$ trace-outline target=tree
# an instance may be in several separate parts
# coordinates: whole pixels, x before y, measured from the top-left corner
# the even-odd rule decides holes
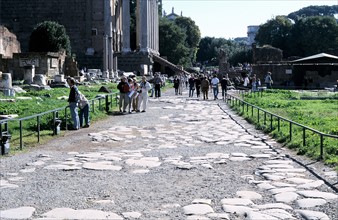
[[[291,55],[298,56],[306,56],[311,55],[325,51],[329,49],[333,49],[338,48],[338,26],[337,22],[334,17],[320,16],[314,16],[312,17],[306,17],[301,19],[297,21],[292,29],[291,34],[289,39],[290,46],[289,50]]]
[[[237,65],[238,62],[244,63],[245,62],[251,62],[251,58],[248,54],[248,50],[246,45],[243,41],[237,42],[234,40],[228,40],[224,38],[214,38],[206,37],[201,39],[199,46],[199,49],[197,55],[197,61],[204,64],[211,65],[218,65],[219,61],[220,51],[223,50],[226,54],[231,65]],[[237,56],[234,59],[233,56]],[[240,56],[245,55],[242,57]]]
[[[174,20],[175,24],[179,27],[185,32],[186,36],[185,46],[190,49],[189,54],[189,58],[191,63],[190,65],[191,67],[194,62],[195,64],[197,51],[201,38],[201,34],[199,28],[191,18],[185,17],[179,16],[181,17],[178,17]]]
[[[58,52],[62,50],[62,49],[66,50],[67,54],[70,55],[71,49],[69,37],[66,33],[66,30],[64,26],[52,21],[45,21],[36,25],[30,37],[29,44],[29,51],[34,52]]]
[[[312,16],[327,16],[334,17],[335,14],[338,14],[338,5],[329,6],[325,6],[309,6],[301,9],[295,12],[290,13],[287,17],[295,21],[296,21],[302,18]]]
[[[185,44],[186,40],[186,33],[179,27],[174,23],[165,18],[160,18],[159,37],[159,51],[162,56],[166,56],[169,61],[176,64],[181,65],[185,67],[189,67],[189,48],[187,48]]]
[[[279,48],[285,52],[284,56],[288,56],[288,54],[286,50],[287,49],[288,39],[293,24],[292,23],[286,16],[277,16],[273,19],[269,20],[264,24],[260,26],[257,34],[255,38],[255,41],[261,46],[266,45],[270,45],[274,47]]]

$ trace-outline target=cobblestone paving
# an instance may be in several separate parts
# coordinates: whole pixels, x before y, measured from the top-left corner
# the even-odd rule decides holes
[[[1,158],[0,203],[0,219],[7,219],[204,219],[255,219],[259,220],[288,219],[338,219],[337,209],[338,195],[321,180],[312,175],[309,171],[288,157],[273,140],[258,131],[248,132],[252,127],[243,121],[239,123],[233,119],[233,114],[222,101],[203,101],[182,96],[173,96],[169,93],[159,99],[151,99],[148,112],[144,113],[112,117],[103,127],[90,128],[78,135],[80,140],[65,139],[59,142],[61,149],[52,151],[51,147],[35,149],[30,152],[8,158]],[[337,179],[337,174],[333,171],[328,171],[324,177],[333,184]]]

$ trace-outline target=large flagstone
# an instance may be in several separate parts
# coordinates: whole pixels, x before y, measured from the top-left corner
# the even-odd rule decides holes
[[[72,219],[76,220],[89,219],[100,219],[119,220],[123,220],[123,217],[120,216],[112,212],[105,212],[98,210],[87,209],[83,210],[76,210],[69,208],[56,208],[46,213],[42,214],[42,217],[48,219]]]
[[[31,217],[35,211],[35,208],[31,207],[21,207],[12,209],[5,210],[1,210],[0,213],[0,219],[27,219],[31,218]]]

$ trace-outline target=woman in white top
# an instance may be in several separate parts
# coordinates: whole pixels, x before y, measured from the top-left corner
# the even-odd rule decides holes
[[[138,108],[137,112],[146,112],[148,100],[148,91],[152,88],[149,82],[146,81],[146,77],[144,76],[143,75],[142,80],[139,86],[138,104]],[[141,108],[141,104],[142,106],[142,111]]]

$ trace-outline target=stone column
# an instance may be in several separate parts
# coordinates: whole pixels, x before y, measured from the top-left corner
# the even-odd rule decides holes
[[[125,53],[131,52],[130,45],[130,0],[123,0],[122,10],[122,23],[123,23],[122,27],[123,41],[123,45],[122,52]]]
[[[33,65],[29,65],[31,66],[25,66],[24,69],[24,83],[27,84],[31,84],[33,81],[33,79],[35,75],[35,66]]]
[[[46,79],[45,75],[41,74],[36,74],[33,79],[33,83],[41,86],[45,86],[47,85],[46,83]]]
[[[15,92],[13,88],[12,90],[12,80],[11,73],[2,73],[1,76],[2,74],[1,78],[2,78],[0,86],[1,89],[2,87],[3,91],[3,92],[5,96],[15,96]]]
[[[112,46],[112,8],[111,1],[109,0],[104,0],[104,41],[107,43],[104,43],[104,48],[103,53],[104,59],[103,57],[104,65],[104,71],[108,71],[110,76],[111,75],[115,75],[113,73],[113,54],[114,52]]]
[[[148,45],[149,30],[148,15],[149,11],[148,10],[149,0],[138,0],[138,13],[139,17],[138,22],[138,26],[137,31],[139,36],[138,39],[138,45],[140,45],[140,51],[144,53],[149,53],[149,43]]]
[[[155,11],[156,11],[155,16],[154,23],[155,21],[155,29],[154,38],[155,36],[154,42],[155,46],[154,49],[156,52],[158,56],[159,54],[159,20],[158,9],[158,5],[156,2],[155,6],[156,4]]]

